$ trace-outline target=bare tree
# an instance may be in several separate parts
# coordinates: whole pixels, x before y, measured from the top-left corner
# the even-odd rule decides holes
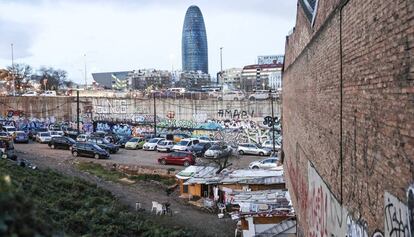
[[[14,77],[15,88],[17,92],[23,90],[26,86],[30,77],[31,77],[33,71],[31,66],[26,64],[16,64],[13,66],[8,66],[7,69],[12,77],[11,79],[12,81]]]
[[[43,67],[39,69],[39,70],[41,78],[42,78],[40,82],[44,90],[58,90],[60,86],[67,85],[71,83],[73,82],[67,80],[67,72],[63,70],[59,69],[55,69],[51,67],[47,68]]]

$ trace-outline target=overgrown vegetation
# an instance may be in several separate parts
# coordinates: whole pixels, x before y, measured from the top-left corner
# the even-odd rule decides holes
[[[127,178],[134,181],[156,181],[164,184],[168,186],[171,185],[175,184],[175,179],[173,178],[161,176],[157,174],[148,174],[132,175],[128,175],[124,174],[121,172],[117,171],[113,171],[105,169],[102,165],[94,163],[88,162],[89,163],[83,162],[77,165],[78,169],[89,173],[108,181],[118,182],[123,178]]]
[[[66,177],[50,170],[32,170],[20,167],[7,160],[0,160],[0,236],[130,236],[191,236],[180,229],[167,229],[145,219],[148,218],[142,214],[130,212],[125,206],[120,205],[111,193],[77,178]]]

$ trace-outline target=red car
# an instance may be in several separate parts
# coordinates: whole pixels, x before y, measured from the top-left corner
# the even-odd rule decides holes
[[[178,165],[182,165],[187,166],[196,164],[195,163],[195,157],[192,153],[188,152],[173,152],[165,156],[160,157],[158,160],[159,163],[164,165],[169,164]]]

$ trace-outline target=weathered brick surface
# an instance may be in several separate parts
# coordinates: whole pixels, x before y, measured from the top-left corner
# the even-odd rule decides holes
[[[287,38],[286,45],[283,97],[283,123],[285,166],[288,184],[298,216],[301,235],[309,236],[309,198],[308,188],[310,181],[307,175],[307,161],[311,162],[331,192],[353,218],[358,218],[366,223],[366,230],[370,235],[378,229],[386,236],[384,224],[384,193],[388,192],[407,204],[407,189],[414,181],[414,0],[361,0],[339,1],[320,0],[316,19],[313,28],[298,6],[297,21],[294,33]],[[341,3],[345,4],[342,11],[339,7]]]

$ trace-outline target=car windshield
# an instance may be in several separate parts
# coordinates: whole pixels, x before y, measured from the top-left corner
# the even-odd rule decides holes
[[[206,144],[204,143],[199,143],[197,144],[193,147],[198,148],[204,148],[205,145],[206,147]]]
[[[220,150],[220,146],[216,145],[215,145],[211,147],[210,150]]]
[[[185,146],[190,142],[188,141],[181,141],[176,145]]]
[[[76,143],[77,142],[73,139],[68,137],[67,139],[72,143]]]
[[[101,149],[98,145],[94,144],[92,144],[92,148],[93,147],[98,150],[102,150]]]
[[[46,137],[50,136],[50,133],[46,132],[43,132],[41,133],[40,134],[41,137]]]
[[[151,139],[150,138],[149,143],[156,143],[160,140],[158,139]]]
[[[137,138],[133,138],[128,141],[130,142],[138,142],[140,140]]]
[[[4,132],[0,132],[0,136],[8,136],[8,133]]]
[[[167,141],[163,141],[158,144],[160,145],[168,145],[168,142]]]
[[[16,131],[16,128],[12,127],[6,129],[9,131]]]

